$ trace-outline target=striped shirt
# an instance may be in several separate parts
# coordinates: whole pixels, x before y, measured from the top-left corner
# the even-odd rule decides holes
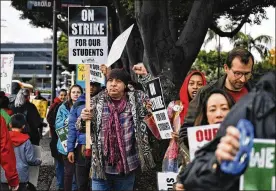
[[[125,145],[125,148],[127,160],[127,164],[130,172],[136,169],[140,164],[137,152],[135,146],[135,140],[134,125],[131,111],[131,107],[129,102],[127,102],[125,110],[120,114],[119,118],[121,125],[121,126],[123,133],[123,137]],[[110,114],[109,107],[108,109],[107,103],[104,103],[102,117],[102,125],[105,120],[109,120]],[[105,172],[109,174],[119,174],[119,173],[116,168],[116,166],[110,166],[107,164],[105,164]],[[101,144],[104,145],[104,138],[105,130],[103,127],[100,133],[101,139]],[[104,148],[103,146],[102,149]]]

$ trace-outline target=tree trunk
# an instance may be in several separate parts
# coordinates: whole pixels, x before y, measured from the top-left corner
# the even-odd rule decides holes
[[[167,0],[159,1],[155,0],[147,1],[149,0],[137,1],[135,3],[135,14],[144,45],[144,56],[143,61],[149,71],[155,76],[159,76],[165,79],[164,84],[162,81],[162,86],[164,91],[165,97],[169,96],[169,100],[176,99],[181,85],[187,73],[190,69],[200,49],[203,42],[209,26],[212,20],[214,9],[214,0],[196,0],[194,3],[188,19],[182,32],[176,43],[174,41],[171,34],[171,30],[169,24],[168,4]]]

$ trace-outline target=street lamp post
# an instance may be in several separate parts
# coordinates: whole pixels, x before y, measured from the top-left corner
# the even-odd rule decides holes
[[[53,103],[54,99],[56,96],[56,84],[57,62],[57,35],[56,18],[56,0],[53,0],[53,34],[52,51],[52,83],[51,99],[51,103]]]

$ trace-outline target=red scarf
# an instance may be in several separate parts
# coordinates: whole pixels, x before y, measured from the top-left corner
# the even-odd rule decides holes
[[[125,97],[120,100],[117,109],[114,104],[111,100],[107,100],[108,107],[110,111],[110,115],[109,120],[104,122],[103,127],[105,129],[104,138],[104,155],[107,159],[107,162],[113,166],[116,165],[116,167],[119,172],[124,172],[126,175],[129,171],[127,164],[126,156],[125,145],[123,137],[123,132],[119,118],[119,116],[125,109],[127,102]]]

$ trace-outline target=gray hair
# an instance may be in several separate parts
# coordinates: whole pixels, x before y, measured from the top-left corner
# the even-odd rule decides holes
[[[26,97],[30,95],[30,93],[28,89],[20,89],[18,93],[17,94],[15,101],[15,107],[20,107],[26,103]]]

